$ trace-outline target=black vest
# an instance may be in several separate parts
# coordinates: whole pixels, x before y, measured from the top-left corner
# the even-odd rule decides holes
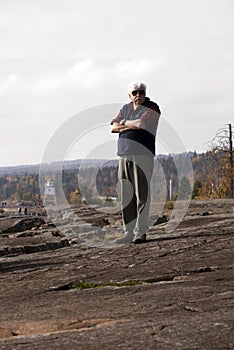
[[[127,120],[131,120],[138,119],[147,111],[152,113],[153,118],[153,122],[147,130],[143,129],[135,130],[129,130],[125,132],[119,134],[118,145],[118,150],[117,155],[121,156],[133,154],[147,154],[153,156],[155,155],[155,141],[158,122],[160,114],[160,110],[157,104],[151,101],[146,97],[143,105],[134,110],[132,102],[123,106],[121,113],[123,117]],[[149,107],[150,111],[147,110]]]

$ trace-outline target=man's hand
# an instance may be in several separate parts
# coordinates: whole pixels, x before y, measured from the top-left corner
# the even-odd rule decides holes
[[[124,125],[116,122],[114,123],[113,124],[111,130],[112,133],[122,133],[128,130],[137,130],[144,129],[146,128],[146,124],[145,124],[144,120],[140,119],[135,119],[137,120],[126,120],[125,124]]]

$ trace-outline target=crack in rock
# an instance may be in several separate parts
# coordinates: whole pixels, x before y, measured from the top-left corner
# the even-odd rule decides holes
[[[5,322],[0,324],[0,339],[2,340],[15,337],[32,337],[52,334],[72,332],[80,332],[85,331],[91,328],[97,327],[98,328],[112,325],[126,320],[115,320],[107,318],[108,319],[90,319],[79,321],[81,320],[62,320],[58,321],[50,320],[37,321],[35,322],[26,321]]]
[[[62,285],[50,288],[49,291],[67,291],[73,289],[91,289],[95,288],[116,287],[126,287],[139,286],[147,284],[151,284],[171,282],[176,282],[181,281],[181,277],[189,275],[196,274],[211,272],[217,269],[213,267],[205,266],[206,267],[201,267],[195,270],[187,271],[182,274],[175,273],[167,275],[138,280],[127,280],[120,282],[104,282],[106,283],[100,282],[98,283],[82,281],[75,281]]]

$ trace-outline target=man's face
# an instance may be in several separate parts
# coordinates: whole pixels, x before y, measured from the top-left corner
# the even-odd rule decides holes
[[[145,90],[141,88],[133,90],[130,94],[129,92],[129,96],[132,101],[136,106],[138,105],[142,105],[144,103],[145,97]]]

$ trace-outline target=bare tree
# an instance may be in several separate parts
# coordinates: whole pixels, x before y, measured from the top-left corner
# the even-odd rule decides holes
[[[211,153],[216,154],[217,160],[217,168],[215,169],[217,173],[217,180],[218,186],[222,185],[227,187],[226,191],[228,197],[233,198],[234,196],[234,163],[233,140],[233,131],[234,127],[230,124],[229,124],[223,128],[219,129],[216,134],[212,141],[211,146],[212,149]]]

